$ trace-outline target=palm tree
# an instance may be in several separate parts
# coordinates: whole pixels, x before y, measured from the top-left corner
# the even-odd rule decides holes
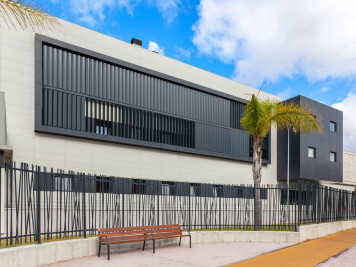
[[[16,1],[8,0],[0,0],[0,19],[10,28],[11,26],[15,28],[19,27],[23,30],[30,29],[34,32],[36,28],[41,29],[53,30],[59,28],[60,26],[58,19],[49,14],[49,10],[41,4],[30,1],[26,1],[20,0]],[[0,28],[4,25],[0,24]]]
[[[264,139],[272,127],[274,127],[278,130],[282,130],[289,129],[290,126],[293,126],[295,132],[307,133],[314,132],[321,132],[322,128],[319,124],[319,115],[305,106],[296,104],[294,102],[282,103],[277,100],[268,99],[258,100],[258,95],[252,94],[251,101],[246,106],[242,115],[241,124],[245,131],[250,134],[253,140],[253,159],[252,168],[255,191],[254,201],[255,225],[257,229],[261,229],[262,221],[262,210],[260,193],[260,189],[262,174],[262,144]]]

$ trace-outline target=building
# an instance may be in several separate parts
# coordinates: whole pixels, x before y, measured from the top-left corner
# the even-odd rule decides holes
[[[248,101],[248,94],[257,93],[258,90],[239,83],[142,48],[139,40],[133,39],[131,44],[62,20],[61,31],[37,33],[0,29],[0,110],[0,155],[7,159],[50,167],[102,175],[173,181],[186,181],[200,183],[217,183],[252,184],[251,157],[251,141],[239,123],[243,107]],[[273,127],[264,146],[262,184],[274,184],[283,179],[277,172],[284,159],[277,158],[277,132]],[[342,154],[339,150],[342,138],[338,131],[337,136],[341,141],[337,141],[337,167],[342,161]],[[342,170],[338,167],[335,171],[335,178],[327,179],[342,182],[342,175],[337,176]],[[259,92],[261,97],[278,98],[265,92]],[[307,178],[295,176],[293,168],[293,177],[314,180],[320,180],[315,176]],[[336,127],[342,131],[342,122]],[[300,159],[306,153],[300,151]],[[314,170],[323,165],[315,165]],[[316,149],[320,143],[315,143]]]
[[[290,159],[290,180],[294,182],[300,179],[312,181],[324,184],[342,184],[343,180],[343,113],[331,107],[303,96],[298,96],[285,101],[287,103],[291,102],[308,107],[320,115],[320,121],[323,131],[322,133],[303,134],[299,133],[294,134],[292,130],[290,132],[290,143],[289,147]],[[286,181],[287,173],[287,157],[288,153],[287,136],[287,131],[278,131],[278,181]]]
[[[223,183],[252,183],[251,164],[249,137],[241,130],[239,119],[248,94],[257,93],[255,89],[147,50],[138,45],[124,42],[65,21],[61,21],[63,26],[60,32],[35,33],[1,29],[1,88],[3,104],[6,108],[6,119],[2,130],[6,140],[4,152],[13,150],[13,160],[55,168],[107,175],[152,179]],[[264,183],[275,183],[277,174],[276,147],[276,133],[273,129],[264,157]],[[263,92],[263,97],[275,97]]]

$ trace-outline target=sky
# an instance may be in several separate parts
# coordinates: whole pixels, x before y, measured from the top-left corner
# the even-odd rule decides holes
[[[353,118],[356,111],[356,1],[352,0],[239,0],[76,0],[38,0],[56,16],[63,19],[128,42],[134,37],[143,41],[143,47],[189,64],[262,90],[286,99],[298,95],[303,95],[344,111],[344,149],[356,152],[356,125]]]

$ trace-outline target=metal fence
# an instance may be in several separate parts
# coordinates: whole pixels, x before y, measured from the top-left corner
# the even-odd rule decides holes
[[[181,223],[183,229],[196,230],[283,230],[296,231],[299,224],[356,219],[356,198],[353,192],[307,183],[299,183],[290,187],[289,200],[287,198],[287,188],[281,185],[256,187],[243,185],[226,185],[147,180],[100,176],[80,173],[56,171],[22,163],[18,168],[13,162],[0,167],[0,197],[1,211],[0,215],[1,243],[4,247],[21,243],[42,242],[48,240],[72,237],[85,237],[96,234],[99,228]],[[262,222],[259,226],[255,224],[254,204],[256,195],[261,195],[262,211]],[[260,194],[255,194],[259,190]]]

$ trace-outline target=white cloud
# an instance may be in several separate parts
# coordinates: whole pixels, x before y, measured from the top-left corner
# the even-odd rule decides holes
[[[64,8],[68,8],[68,10],[76,16],[78,20],[92,27],[101,22],[106,18],[106,15],[116,9],[125,9],[130,15],[134,15],[134,9],[140,4],[144,2],[140,0],[75,0],[70,0],[67,5],[64,5]],[[178,16],[180,8],[180,0],[148,0],[149,4],[157,8],[167,23],[171,23]],[[51,0],[53,4],[57,4],[62,2],[56,0]]]
[[[356,93],[352,92],[350,92],[346,98],[341,102],[332,105],[332,107],[340,110],[343,111],[343,137],[344,149],[352,152],[356,152],[356,125],[355,121],[356,105],[355,106],[356,100]]]
[[[320,92],[324,93],[328,91],[329,91],[329,87],[325,86],[321,88],[320,91]]]
[[[180,0],[150,0],[158,9],[164,18],[167,23],[172,23],[174,19],[178,16],[179,12]]]
[[[292,90],[291,88],[287,88],[287,89],[281,92],[277,93],[277,96],[281,98],[282,102],[283,101],[292,97]]]
[[[115,7],[116,3],[115,0],[98,0],[94,1],[88,0],[73,0],[69,2],[70,11],[79,18],[76,19],[90,26],[92,26],[96,25],[98,20],[103,21],[105,18],[105,11],[108,9]]]
[[[190,58],[193,51],[193,49],[191,48],[185,49],[181,47],[180,46],[177,50],[177,52],[176,57],[179,58],[189,59]]]
[[[292,77],[296,75],[305,75],[310,81],[323,80],[329,78],[352,77],[356,75],[356,19],[356,1],[348,0],[296,0],[292,1],[278,0],[201,0],[199,7],[199,19],[193,28],[194,34],[193,42],[201,53],[214,56],[223,61],[235,64],[234,78],[239,81],[254,86],[258,86],[264,81],[274,82],[283,77]]]
[[[156,42],[150,41],[149,42],[148,47],[147,49],[151,51],[158,52],[160,54],[164,55],[164,48],[159,46]]]

